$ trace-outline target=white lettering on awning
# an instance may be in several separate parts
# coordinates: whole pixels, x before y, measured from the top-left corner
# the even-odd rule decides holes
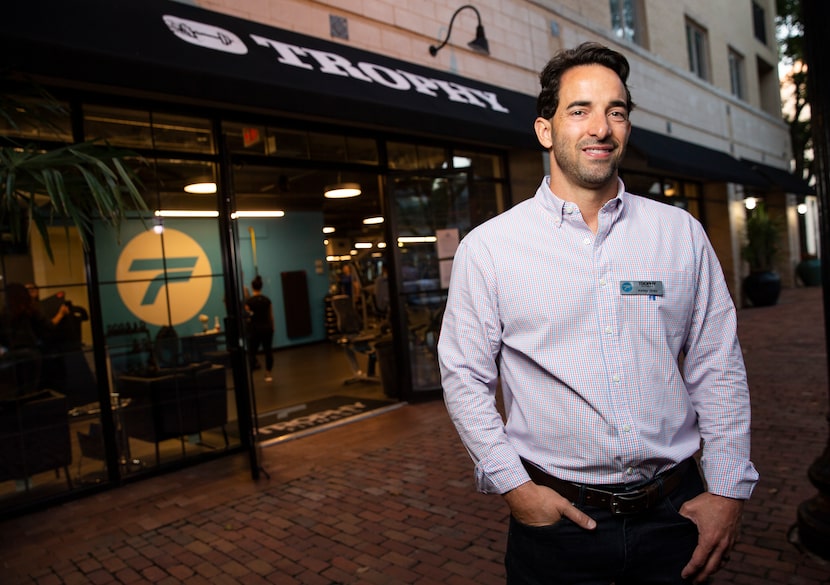
[[[399,91],[411,91],[438,98],[442,97],[456,103],[466,104],[508,114],[510,110],[499,104],[498,94],[469,87],[455,82],[425,77],[400,69],[393,69],[375,63],[363,62],[355,64],[345,57],[336,53],[297,46],[258,35],[250,34],[251,38],[257,45],[272,49],[276,52],[278,62],[284,65],[341,77],[346,77],[369,83],[374,83]]]

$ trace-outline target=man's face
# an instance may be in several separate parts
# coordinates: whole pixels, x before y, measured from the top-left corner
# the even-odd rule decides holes
[[[609,187],[612,183],[616,189],[617,171],[625,149],[630,131],[625,88],[621,80],[612,70],[600,65],[588,65],[571,68],[564,73],[561,80],[558,108],[549,122],[539,118],[536,122],[537,135],[542,145],[552,150],[551,165],[551,187],[554,192],[564,194],[569,187],[595,190]]]

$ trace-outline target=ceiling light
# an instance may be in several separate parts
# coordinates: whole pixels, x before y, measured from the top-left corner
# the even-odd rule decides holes
[[[807,214],[807,207],[806,203],[799,203],[797,206],[797,210],[798,214],[803,215]]]
[[[285,216],[285,212],[281,210],[239,210],[231,213],[231,219],[244,218],[277,218]]]
[[[382,216],[371,216],[373,217],[368,217],[363,220],[363,224],[366,225],[375,225],[380,224],[384,222],[384,217]]]
[[[219,216],[219,212],[214,210],[156,210],[153,214],[157,217],[173,217],[182,218],[186,217],[193,218],[199,217],[204,218],[215,218]]]
[[[751,210],[756,208],[758,201],[758,199],[754,197],[747,197],[744,201],[745,208],[748,210]]]
[[[432,243],[437,241],[437,236],[402,236],[397,239],[399,244],[424,243]]]
[[[355,242],[354,246],[356,250],[357,249],[371,249],[374,245],[370,242]]]
[[[361,189],[359,183],[339,183],[331,185],[325,187],[324,196],[327,198],[337,199],[338,198],[348,198],[357,196],[361,194]]]
[[[322,233],[326,234],[335,233],[336,230],[334,226],[324,226],[322,229]]]
[[[217,189],[216,183],[212,182],[201,182],[189,184],[184,187],[184,191],[188,193],[195,194],[211,194],[216,193]]]

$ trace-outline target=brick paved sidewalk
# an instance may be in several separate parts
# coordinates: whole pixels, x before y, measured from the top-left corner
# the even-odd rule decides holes
[[[505,541],[506,509],[500,498],[473,492],[470,463],[439,402],[412,405],[322,433],[272,446],[263,451],[263,465],[272,479],[251,482],[245,455],[234,456],[135,484],[0,524],[0,584],[11,585],[22,583],[130,583],[222,583],[483,585],[504,583],[502,560]],[[763,478],[747,508],[743,534],[730,563],[718,576],[713,585],[739,584],[814,585],[830,583],[830,564],[803,553],[788,540],[798,504],[816,493],[806,477],[807,466],[819,455],[827,439],[827,375],[820,288],[786,291],[776,307],[740,311],[740,326],[753,395],[753,458]]]

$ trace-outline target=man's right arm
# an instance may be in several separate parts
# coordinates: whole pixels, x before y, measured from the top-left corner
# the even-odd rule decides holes
[[[551,489],[529,481],[507,492],[503,496],[511,511],[512,516],[521,523],[530,526],[546,526],[554,524],[565,516],[584,529],[592,529],[596,528],[596,522],[589,516],[579,510],[570,502]]]

